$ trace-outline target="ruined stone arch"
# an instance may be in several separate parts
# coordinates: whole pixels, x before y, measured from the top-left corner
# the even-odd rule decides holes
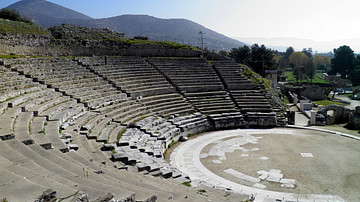
[[[335,105],[329,105],[323,110],[322,114],[325,116],[326,120],[326,124],[330,125],[333,124],[347,123],[349,120],[350,110],[344,107],[345,106]]]

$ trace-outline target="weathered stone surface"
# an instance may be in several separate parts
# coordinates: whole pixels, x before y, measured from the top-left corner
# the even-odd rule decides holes
[[[265,189],[266,187],[266,186],[262,184],[257,183],[253,185],[254,188]]]
[[[39,201],[55,201],[56,199],[57,192],[51,189],[47,189],[49,190],[44,191],[42,195],[39,197]]]
[[[115,194],[110,192],[107,193],[103,195],[94,201],[97,202],[108,202],[112,200],[113,198],[114,200]]]

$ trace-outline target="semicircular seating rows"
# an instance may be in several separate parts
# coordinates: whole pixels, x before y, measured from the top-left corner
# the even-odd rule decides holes
[[[240,74],[242,70],[236,63],[225,61],[218,61],[211,64],[205,59],[193,58],[166,58],[116,57],[79,57],[75,58],[53,57],[7,59],[0,66],[1,81],[0,108],[0,157],[1,183],[6,184],[0,193],[8,193],[8,198],[15,200],[31,199],[41,195],[46,188],[56,189],[59,198],[79,197],[80,191],[89,193],[89,198],[93,200],[105,197],[107,192],[113,193],[118,200],[141,200],[154,199],[154,195],[161,199],[172,196],[191,195],[184,186],[180,188],[174,184],[174,180],[163,180],[149,176],[162,176],[162,178],[172,178],[181,183],[191,181],[188,177],[170,165],[164,158],[167,149],[181,138],[206,131],[251,126],[276,126],[277,116],[269,102],[270,98],[260,85],[251,83]],[[18,187],[25,191],[21,194],[14,193]],[[125,171],[126,168],[137,172]],[[199,197],[194,193],[194,198]]]

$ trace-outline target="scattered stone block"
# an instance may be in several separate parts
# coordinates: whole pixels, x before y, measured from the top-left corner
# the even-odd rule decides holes
[[[47,190],[43,192],[43,194],[39,197],[39,201],[56,201],[56,198],[57,192],[51,189],[47,189]]]
[[[128,159],[128,158],[125,153],[126,152],[118,152],[113,154],[112,155],[112,160],[115,161],[127,161]]]
[[[279,174],[281,173],[281,170],[276,169],[272,169],[268,172],[270,173],[274,173]]]
[[[285,179],[281,179],[280,182],[280,183],[285,184],[295,184],[295,179],[289,179],[283,178]]]
[[[213,163],[217,164],[221,164],[223,162],[219,160],[212,160]]]
[[[207,158],[209,155],[206,153],[202,153],[204,154],[200,154],[200,158]]]
[[[188,182],[192,181],[187,178],[182,176],[174,179],[176,180],[176,181],[181,184],[185,182]]]
[[[43,143],[45,144],[40,144],[41,147],[47,150],[52,149],[53,148],[51,143]]]
[[[264,156],[259,158],[262,160],[268,160],[269,158]]]
[[[150,175],[154,176],[158,176],[162,175],[162,172],[160,170],[156,170],[156,171],[149,172]]]
[[[25,145],[30,145],[34,144],[34,140],[30,139],[22,141]]]
[[[103,151],[110,151],[114,150],[116,145],[114,144],[104,144],[101,149]]]
[[[181,175],[182,175],[180,171],[176,170],[173,170],[172,173],[172,177],[175,178],[181,177]]]
[[[289,188],[294,189],[295,187],[295,185],[293,184],[281,184],[281,188]]]
[[[264,189],[267,187],[265,185],[258,183],[257,183],[252,186],[255,188]]]
[[[263,174],[258,177],[260,180],[265,180],[268,176],[268,174]]]
[[[79,146],[76,144],[68,144],[69,149],[72,149],[76,151],[77,149],[78,151]]]
[[[280,181],[283,176],[282,174],[274,173],[269,173],[269,175],[266,179],[267,181],[272,182],[280,182]]]
[[[257,170],[257,174],[262,175],[270,173],[269,172],[262,170],[258,171]]]
[[[224,161],[226,160],[226,157],[224,156],[220,157],[219,156],[219,160]]]
[[[234,176],[235,177],[239,178],[239,179],[254,183],[256,183],[260,182],[260,179],[244,174],[237,171],[233,169],[228,169],[224,170],[224,172]]]
[[[163,173],[162,174],[161,173],[162,177],[166,178],[170,178],[172,175],[172,171],[170,169],[166,168],[162,168],[159,170]]]
[[[100,199],[99,197],[96,201],[100,201],[98,202],[103,201],[112,201],[114,199],[115,195],[114,193],[109,192],[105,194],[101,196],[100,195]]]

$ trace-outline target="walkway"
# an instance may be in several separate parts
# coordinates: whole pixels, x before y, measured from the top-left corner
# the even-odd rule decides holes
[[[346,96],[342,95],[335,95],[335,98],[338,99],[342,100],[346,102],[350,103],[350,105],[346,105],[346,107],[351,109],[354,110],[356,106],[360,106],[360,100],[353,100]]]
[[[171,155],[170,159],[171,161],[171,165],[175,166],[190,177],[193,182],[198,182],[205,185],[219,189],[230,191],[232,191],[239,194],[252,195],[256,197],[255,201],[274,201],[278,200],[295,201],[345,201],[338,196],[330,195],[307,195],[300,198],[296,194],[283,192],[271,191],[242,185],[223,178],[207,169],[200,161],[200,155],[202,150],[208,145],[216,142],[222,139],[231,138],[235,137],[239,138],[243,137],[243,142],[247,144],[247,141],[254,144],[253,140],[251,137],[252,134],[272,134],[281,133],[279,134],[289,133],[289,129],[248,129],[246,130],[243,129],[239,130],[222,131],[214,132],[210,132],[208,135],[200,136],[190,141],[185,142],[178,146]]]

